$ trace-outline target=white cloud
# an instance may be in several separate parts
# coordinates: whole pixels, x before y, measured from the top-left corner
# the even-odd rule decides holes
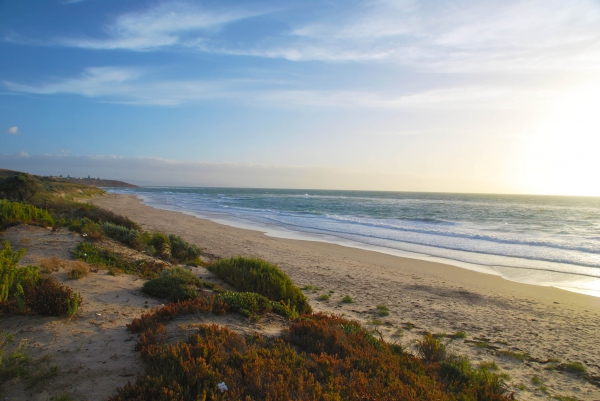
[[[53,44],[91,49],[147,51],[168,48],[173,49],[182,48],[211,53],[287,59],[292,61],[361,62],[394,63],[422,71],[483,73],[488,72],[527,72],[545,70],[597,70],[600,66],[600,3],[595,0],[496,0],[484,2],[469,0],[457,2],[404,0],[366,0],[361,3],[346,6],[321,4],[321,12],[312,12],[306,16],[298,7],[274,13],[278,26],[288,26],[253,39],[251,35],[240,43],[239,39],[231,40],[222,28],[231,23],[267,13],[232,7],[217,9],[203,8],[191,2],[177,1],[164,2],[147,9],[120,15],[104,27],[105,37],[76,37],[54,39]],[[40,44],[11,34],[3,40],[22,43]]]
[[[144,79],[144,70],[132,68],[104,67],[87,68],[79,77],[60,80],[55,82],[36,85],[28,85],[4,81],[5,88],[15,92],[42,94],[71,94],[100,99],[104,101],[137,104],[162,105],[174,105],[198,100],[232,96],[228,90],[236,81],[162,81]],[[239,86],[241,81],[236,82]]]
[[[556,94],[548,91],[492,85],[476,86],[472,85],[419,91],[401,94],[380,91],[334,90],[330,91],[308,90],[283,90],[268,92],[259,97],[262,101],[275,105],[331,107],[344,108],[404,109],[438,109],[442,107],[446,110],[450,109],[509,108],[521,107],[533,101],[541,102]]]
[[[62,38],[57,41],[62,45],[92,49],[122,49],[142,51],[170,46],[196,44],[203,39],[199,34],[217,30],[224,25],[235,21],[253,16],[258,14],[243,10],[236,10],[217,12],[204,10],[190,3],[178,2],[167,2],[141,12],[134,12],[121,15],[110,25],[106,29],[108,37],[103,39],[81,38]]]
[[[17,126],[10,126],[6,131],[7,134],[11,134],[14,135],[20,134],[20,133]]]
[[[347,15],[328,13],[322,18],[295,28],[278,42],[265,45],[257,44],[249,49],[220,48],[216,50],[238,54],[283,58],[295,61],[310,60],[335,61],[386,61],[434,71],[461,72],[517,71],[547,69],[597,69],[600,65],[600,4],[592,0],[577,0],[570,2],[555,0],[520,0],[484,2],[471,1],[455,2],[421,2],[406,0],[367,1]]]

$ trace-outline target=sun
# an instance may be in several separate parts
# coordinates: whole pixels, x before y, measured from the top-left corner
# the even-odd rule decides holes
[[[518,179],[527,192],[543,194],[600,196],[600,83],[566,91],[557,102],[553,104],[535,126],[525,135],[522,161]]]

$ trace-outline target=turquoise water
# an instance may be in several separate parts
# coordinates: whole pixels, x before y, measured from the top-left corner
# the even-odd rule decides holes
[[[151,206],[181,211],[232,222],[243,222],[247,225],[299,233],[314,239],[391,252],[409,252],[421,257],[433,257],[455,262],[482,266],[509,279],[544,285],[553,285],[589,293],[600,290],[600,252],[600,198],[535,196],[345,191],[208,188],[163,188],[114,189],[110,192],[138,195]]]

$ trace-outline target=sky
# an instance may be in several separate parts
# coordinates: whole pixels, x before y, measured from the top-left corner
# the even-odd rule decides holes
[[[446,1],[376,0],[232,1],[0,0],[0,167],[47,175],[68,175],[120,179],[143,185],[223,186],[582,195],[600,196],[600,156],[600,0]]]

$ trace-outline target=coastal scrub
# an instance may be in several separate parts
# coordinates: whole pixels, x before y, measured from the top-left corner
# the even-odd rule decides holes
[[[281,301],[299,314],[307,313],[311,313],[312,309],[306,297],[298,287],[293,284],[289,277],[276,266],[260,259],[253,258],[237,257],[238,258],[222,259],[209,266],[209,270],[215,274],[220,278],[230,283],[240,291],[251,292],[255,292],[264,296],[273,301]]]

